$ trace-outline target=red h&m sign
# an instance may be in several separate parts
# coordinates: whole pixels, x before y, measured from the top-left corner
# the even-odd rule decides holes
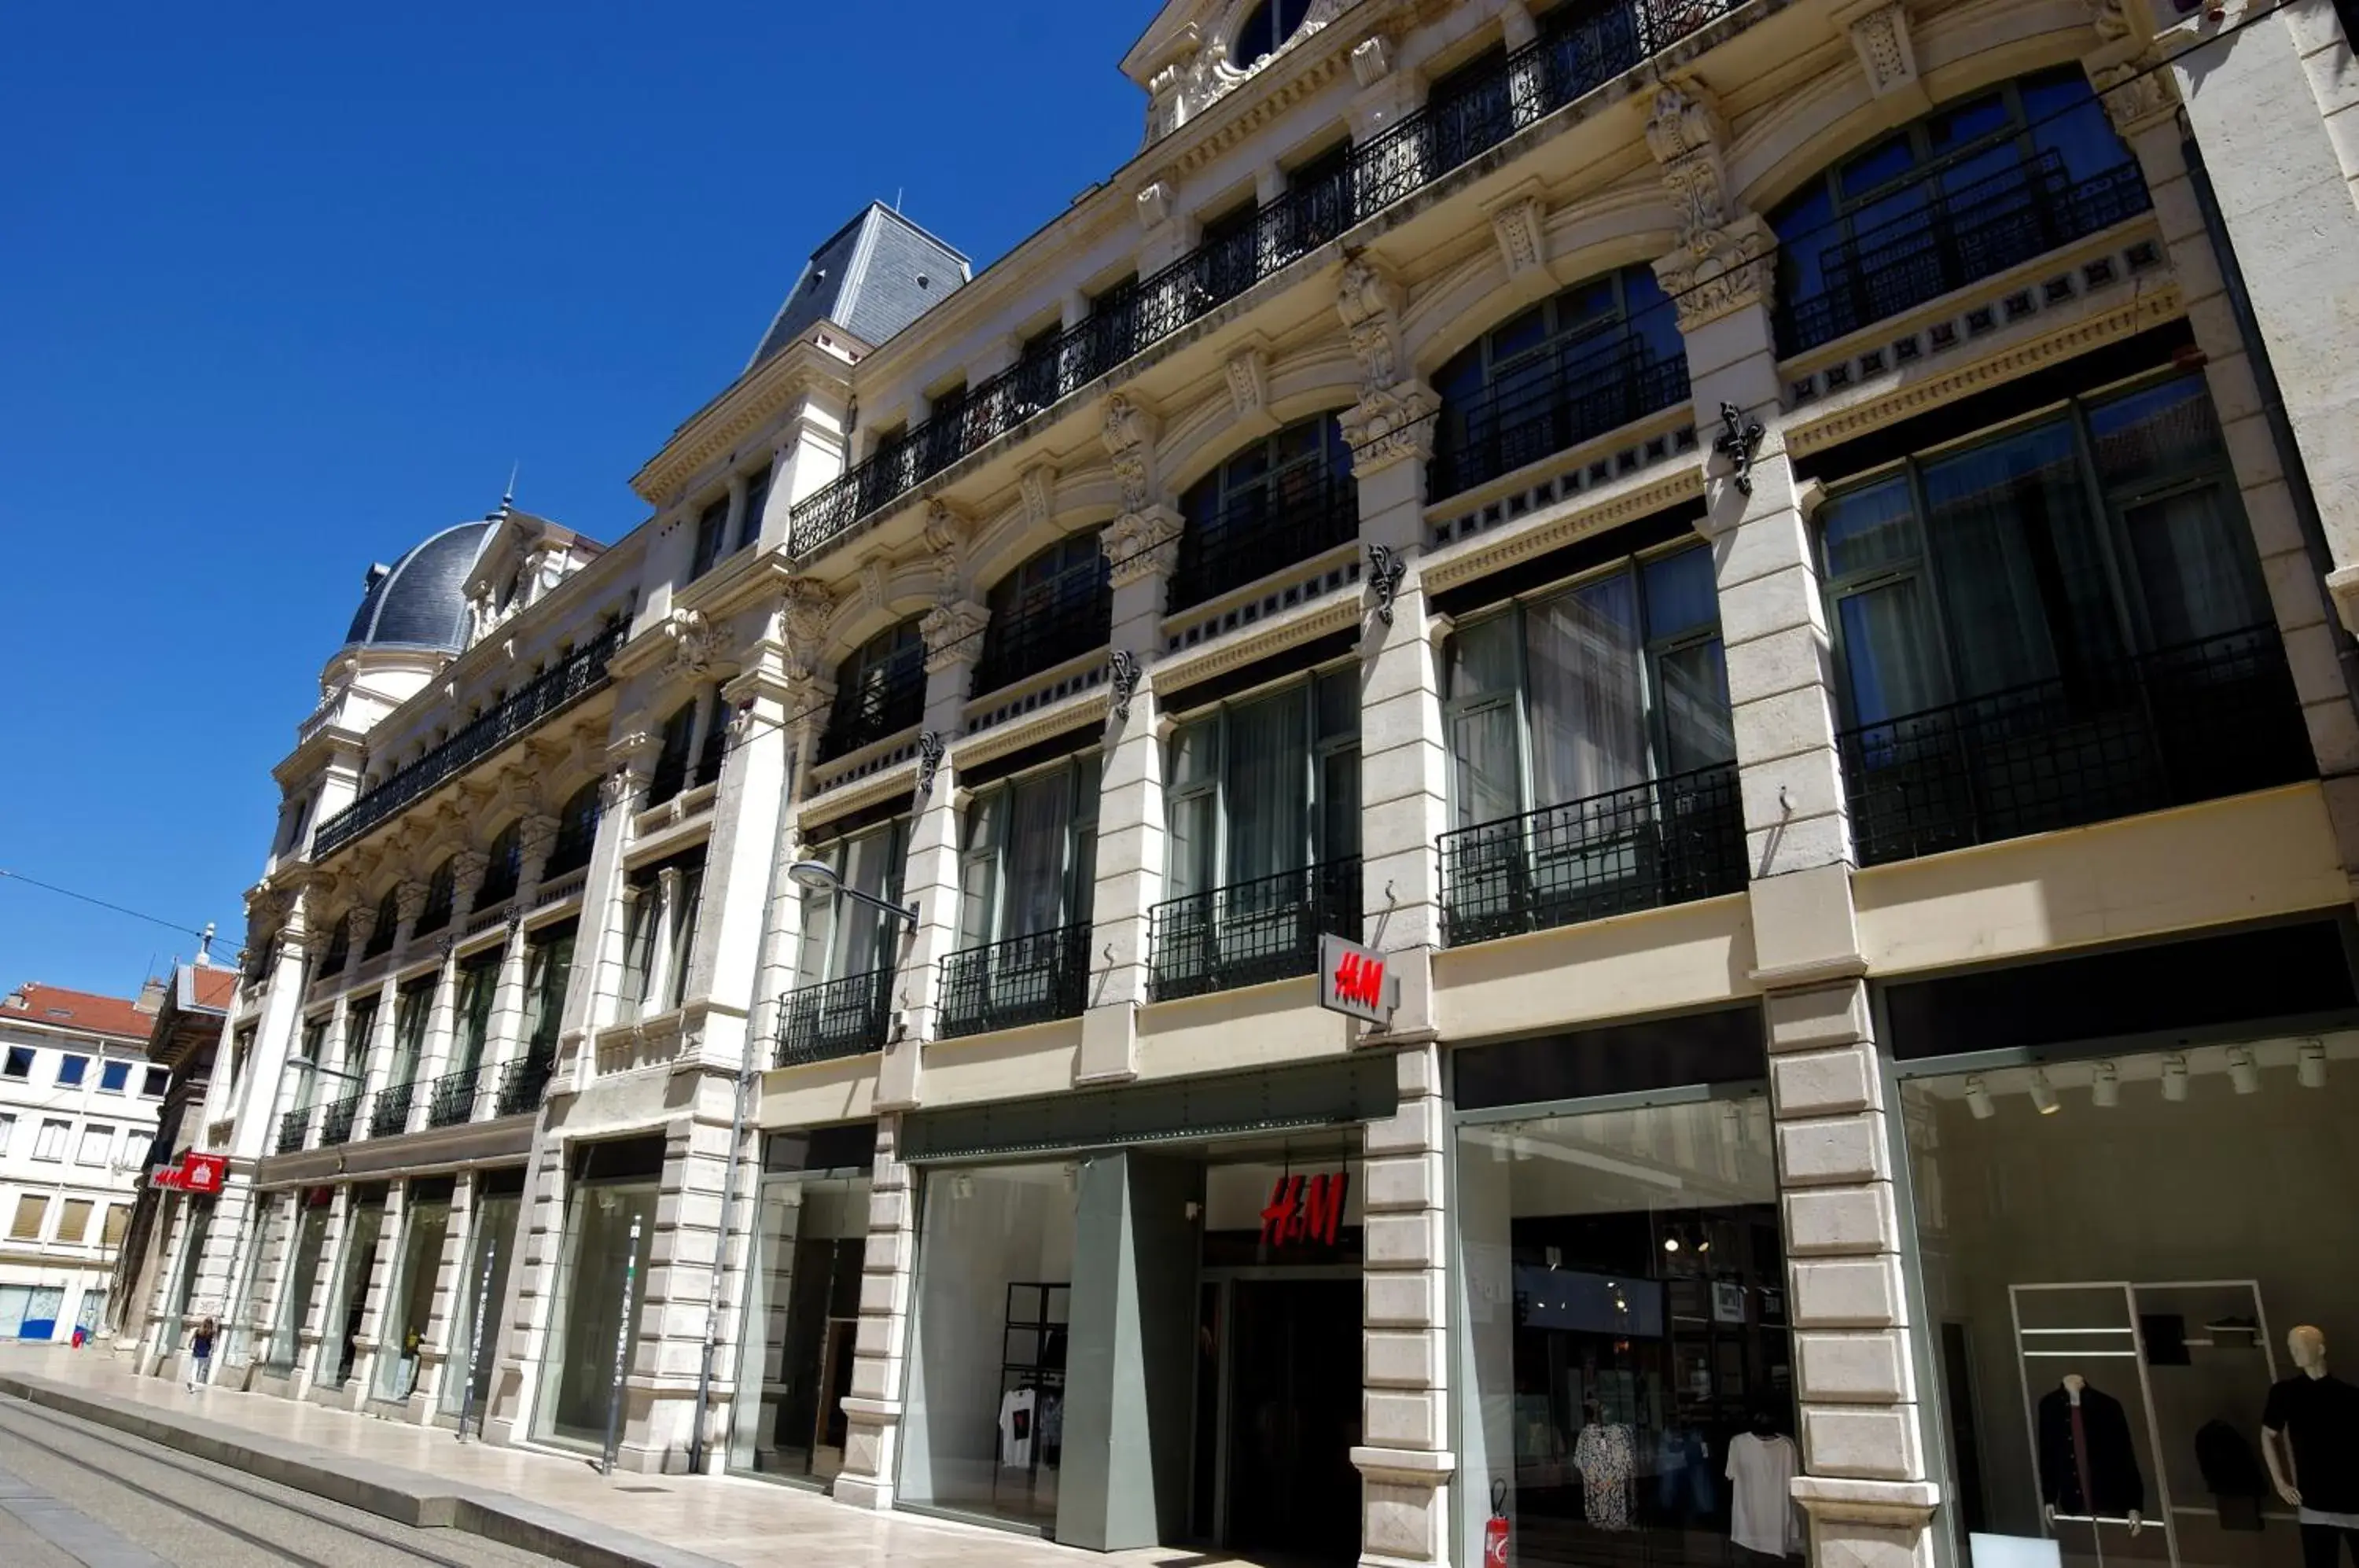
[[[1341,1171],[1307,1176],[1300,1174],[1282,1174],[1273,1186],[1269,1203],[1262,1212],[1261,1244],[1277,1247],[1315,1243],[1332,1247],[1337,1245],[1348,1187],[1348,1172]]]

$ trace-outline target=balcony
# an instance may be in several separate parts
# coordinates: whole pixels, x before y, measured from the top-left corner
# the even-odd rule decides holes
[[[1613,4],[1565,6],[1537,38],[1476,82],[1460,83],[1446,103],[1428,104],[1359,147],[1334,174],[1288,192],[1234,231],[1219,235],[1140,283],[1123,304],[1090,316],[1012,367],[971,389],[959,407],[945,410],[793,506],[788,550],[798,558],[817,551],[929,477],[1014,429],[1329,240],[1422,189],[1506,138],[1736,8],[1743,0],[1619,0]]]
[[[1277,491],[1247,491],[1203,525],[1191,524],[1183,530],[1166,610],[1172,612],[1192,606],[1356,539],[1359,526],[1357,486],[1350,477],[1320,468],[1307,471],[1298,483],[1271,482]]]
[[[780,1040],[775,1063],[782,1067],[825,1061],[880,1050],[885,1043],[894,971],[881,969],[798,988],[783,997]]]
[[[2283,650],[2274,626],[2261,626],[1845,732],[1838,739],[1859,863],[1872,866],[2222,797],[2315,777],[2316,767]]]
[[[1922,206],[1828,247],[1819,256],[1822,286],[1817,292],[1778,303],[1777,335],[1780,355],[1795,354],[1823,344],[2110,227],[2150,208],[2151,200],[2138,166],[2131,161],[2075,182],[2059,154],[2049,149],[2004,173],[1946,191],[1935,174],[1915,182],[1923,192]],[[1907,186],[1877,205],[1903,201]]]
[[[286,1154],[298,1151],[303,1147],[309,1126],[310,1107],[287,1111],[280,1118],[276,1143],[276,1153]]]
[[[434,1081],[429,1097],[429,1127],[442,1127],[464,1123],[472,1118],[485,1069],[479,1066],[445,1074]]]
[[[529,682],[417,760],[318,825],[313,841],[313,859],[322,859],[355,840],[458,774],[606,682],[608,660],[627,637],[627,622],[616,619],[556,667]]]
[[[1740,891],[1746,887],[1745,842],[1736,768],[1720,765],[1446,833],[1440,838],[1444,939],[1454,946]]]
[[[1103,575],[1084,588],[1081,578],[1071,576],[1057,579],[1023,596],[987,626],[970,689],[974,696],[995,691],[1106,645],[1111,632],[1112,601]]]
[[[1615,332],[1568,345],[1548,357],[1506,369],[1472,401],[1449,410],[1454,416],[1462,412],[1462,433],[1445,441],[1436,452],[1429,486],[1434,499],[1445,498],[1613,430],[1659,410],[1686,403],[1690,395],[1689,369],[1683,354],[1658,354],[1636,333]]]
[[[939,1035],[946,1039],[1078,1016],[1085,1006],[1091,927],[1084,923],[1013,937],[994,944],[951,954],[945,962]]]
[[[821,740],[816,761],[827,762],[918,724],[925,714],[926,678],[923,644],[918,644],[856,686],[848,687],[838,696]]]
[[[1361,861],[1356,856],[1243,882],[1158,904],[1152,912],[1151,1000],[1164,1001],[1316,973],[1321,935],[1333,933],[1357,942],[1362,929]]]
[[[495,1107],[495,1115],[502,1117],[537,1112],[542,1104],[553,1074],[553,1061],[551,1053],[537,1049],[510,1062],[504,1068]]]
[[[407,1131],[416,1087],[414,1082],[385,1086],[376,1092],[369,1120],[369,1136],[374,1138],[397,1136]]]
[[[356,1093],[329,1104],[323,1116],[319,1142],[321,1148],[338,1146],[348,1143],[363,1095]]]

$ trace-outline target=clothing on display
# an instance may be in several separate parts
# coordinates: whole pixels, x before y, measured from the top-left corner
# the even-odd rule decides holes
[[[2301,1517],[2307,1525],[2311,1512],[2359,1514],[2359,1388],[2332,1376],[2298,1375],[2277,1383],[2270,1390],[2261,1422],[2268,1432],[2285,1434],[2291,1447],[2295,1485],[2301,1497]]]
[[[2347,1552],[2353,1564],[2359,1565],[2359,1528],[2311,1522],[2306,1519],[2298,1526],[2302,1544],[2304,1568],[2342,1568],[2341,1559]]]
[[[1742,1549],[1780,1557],[1805,1550],[1800,1519],[1791,1498],[1790,1485],[1799,1469],[1798,1450],[1791,1439],[1780,1433],[1766,1436],[1745,1432],[1730,1441],[1725,1475],[1732,1484],[1731,1541]]]
[[[2194,1438],[2195,1457],[2208,1490],[2212,1493],[2219,1524],[2223,1529],[2249,1531],[2262,1529],[2261,1506],[2267,1492],[2267,1480],[2260,1463],[2242,1435],[2224,1421],[2214,1419],[2198,1430]]]
[[[2076,1399],[2065,1387],[2051,1390],[2039,1401],[2037,1422],[2038,1467],[2042,1502],[2065,1516],[2116,1518],[2144,1508],[2144,1483],[2133,1445],[2129,1422],[2122,1403],[2084,1382]]]
[[[1632,1429],[1625,1424],[1593,1422],[1582,1428],[1574,1444],[1573,1460],[1582,1477],[1585,1513],[1588,1522],[1599,1529],[1618,1530],[1631,1528],[1631,1486],[1635,1465],[1635,1443]]]
[[[1667,1427],[1658,1434],[1656,1461],[1658,1506],[1669,1514],[1684,1510],[1699,1515],[1711,1513],[1716,1501],[1708,1443],[1700,1431]]]
[[[1036,1391],[1028,1387],[1010,1390],[1003,1397],[998,1416],[1000,1441],[999,1464],[1009,1468],[1024,1468],[1029,1466],[1035,1433]]]

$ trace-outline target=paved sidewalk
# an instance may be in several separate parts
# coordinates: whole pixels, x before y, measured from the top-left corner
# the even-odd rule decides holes
[[[1209,1568],[1251,1560],[1191,1550],[1092,1553],[1001,1531],[907,1515],[865,1513],[797,1488],[745,1478],[599,1475],[586,1461],[455,1439],[451,1432],[223,1388],[188,1393],[176,1382],[136,1376],[103,1349],[0,1345],[0,1390],[201,1454],[228,1460],[272,1479],[411,1523],[451,1526],[592,1568],[774,1568],[786,1556],[834,1568]]]

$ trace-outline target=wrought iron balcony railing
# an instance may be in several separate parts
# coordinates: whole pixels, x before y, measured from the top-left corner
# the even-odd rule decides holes
[[[415,1094],[414,1082],[386,1085],[376,1092],[369,1120],[369,1136],[374,1138],[398,1136],[407,1130]]]
[[[610,658],[627,637],[627,623],[618,618],[560,663],[527,684],[431,750],[318,825],[313,841],[313,858],[321,859],[348,844],[436,788],[605,682]]]
[[[363,1094],[356,1093],[329,1104],[323,1116],[319,1142],[322,1148],[341,1145],[349,1141]]]
[[[429,1100],[429,1127],[440,1127],[461,1124],[472,1119],[484,1070],[479,1066],[446,1073],[434,1081]]]
[[[885,1042],[894,971],[886,968],[800,987],[784,996],[777,1064],[785,1067],[881,1050]]]
[[[2315,761],[2278,635],[2273,626],[2256,627],[1848,731],[1838,736],[1856,851],[1863,865],[1883,864],[1968,845],[2081,825],[2316,777]]]
[[[310,1107],[288,1110],[281,1115],[275,1150],[281,1154],[295,1152],[302,1148],[309,1129]]]
[[[1743,890],[1746,885],[1745,838],[1737,770],[1733,764],[1708,768],[1446,833],[1440,840],[1443,877],[1444,941],[1458,945]]]
[[[1657,354],[1636,332],[1618,331],[1566,345],[1552,354],[1506,368],[1466,406],[1445,408],[1445,435],[1438,443],[1429,486],[1433,497],[1444,498],[1690,398],[1689,367],[1682,353]]]
[[[999,375],[969,389],[962,402],[919,426],[793,506],[788,550],[798,557],[814,552],[941,469],[1015,428],[1381,209],[1405,199],[1522,129],[1738,7],[1743,0],[1610,0],[1562,6],[1538,38],[1474,82],[1459,83],[1448,98],[1403,117],[1385,133],[1356,147],[1335,173],[1289,191],[1237,230],[1221,234],[1136,286],[1117,305],[1095,312]]]
[[[1103,573],[1093,580],[1069,576],[1045,583],[994,616],[987,626],[971,681],[971,692],[978,695],[996,690],[1104,645],[1111,634],[1112,599]]]
[[[846,688],[838,694],[819,746],[817,761],[826,762],[915,725],[923,718],[927,681],[922,644],[914,646],[861,683]]]
[[[2132,161],[2075,181],[2059,153],[2049,149],[2011,169],[1948,189],[1936,170],[1913,182],[1922,204],[1828,247],[1820,258],[1821,286],[1816,292],[1778,302],[1778,351],[1788,355],[1818,346],[2104,229],[2148,209],[2152,201],[2138,166]],[[1882,207],[1906,200],[1911,190],[1906,186],[1877,204]]]
[[[1175,612],[1223,593],[1356,538],[1359,523],[1357,486],[1352,479],[1320,465],[1278,477],[1267,487],[1244,493],[1206,524],[1190,523],[1181,534],[1177,567],[1170,585],[1168,608]]]
[[[1082,923],[1022,935],[950,955],[944,964],[939,1034],[946,1039],[1078,1016],[1085,1006],[1091,926]]]
[[[1321,935],[1337,934],[1357,941],[1362,929],[1361,860],[1353,856],[1165,901],[1153,909],[1150,992],[1153,1000],[1168,1000],[1316,973]]]
[[[502,1117],[538,1112],[553,1076],[553,1052],[535,1049],[507,1063],[503,1072],[495,1108],[495,1115]]]

